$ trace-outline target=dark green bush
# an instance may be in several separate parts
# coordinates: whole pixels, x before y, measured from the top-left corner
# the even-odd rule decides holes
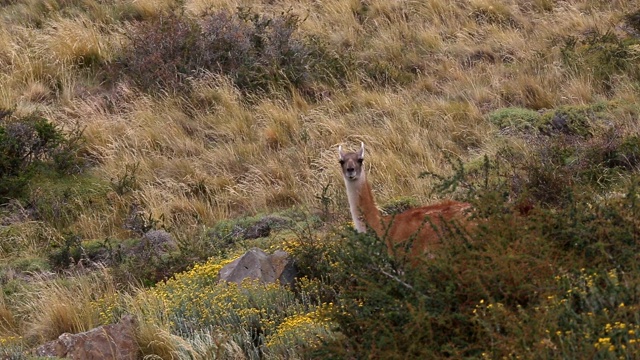
[[[565,106],[554,109],[543,114],[538,122],[538,126],[541,132],[548,135],[560,134],[581,136],[586,137],[592,136],[595,129],[602,126],[603,121],[608,116],[605,112],[607,105],[603,103],[590,106]]]
[[[638,236],[640,228],[632,190],[625,199],[602,204],[590,210],[583,199],[575,199],[573,207],[533,210],[525,217],[518,215],[517,206],[507,202],[508,197],[491,195],[493,188],[478,192],[478,199],[484,202],[493,199],[495,212],[487,211],[477,220],[479,224],[469,239],[451,230],[442,237],[444,244],[433,259],[425,259],[422,266],[413,269],[387,257],[384,245],[373,236],[348,233],[333,255],[333,260],[343,266],[324,267],[329,271],[323,276],[339,281],[337,307],[331,316],[345,337],[323,349],[339,357],[384,358],[456,358],[475,357],[502,358],[517,354],[527,359],[533,348],[538,358],[585,357],[600,350],[605,356],[609,349],[599,349],[595,344],[611,336],[609,327],[618,326],[619,338],[615,342],[629,346],[636,338],[619,330],[622,322],[635,329],[638,321],[624,307],[637,308],[640,304],[636,289],[640,281],[637,271]],[[588,286],[580,271],[596,274]],[[620,269],[618,275],[609,275],[612,269]]]
[[[298,27],[302,19],[291,12],[284,12],[276,16],[260,15],[247,8],[241,8],[234,14],[224,11],[209,13],[195,19],[174,12],[136,25],[131,31],[130,42],[112,70],[115,76],[121,70],[130,77],[142,88],[154,91],[161,89],[186,89],[189,85],[187,79],[197,77],[204,71],[229,75],[240,89],[251,92],[263,92],[295,86],[306,92],[318,82],[331,81],[345,77],[344,67],[337,57],[317,38],[298,34]]]
[[[521,187],[519,191],[545,206],[560,206],[573,201],[574,193],[586,193],[592,196],[600,196],[609,191],[631,172],[638,170],[638,150],[637,137],[633,135],[624,135],[615,128],[589,139],[573,136],[540,137],[535,148],[535,156],[525,159],[519,159],[510,155],[505,155],[505,160],[510,162],[518,170],[510,177],[514,183],[519,183]]]
[[[440,177],[441,184],[435,187],[462,196],[474,206],[472,221],[476,224],[467,234],[454,222],[441,233],[442,247],[423,259],[419,266],[410,266],[401,259],[388,256],[384,242],[370,234],[358,234],[353,231],[340,231],[325,241],[304,243],[297,252],[310,255],[298,264],[305,276],[322,278],[334,295],[336,305],[330,315],[344,337],[324,346],[316,355],[339,358],[524,358],[539,359],[572,358],[634,358],[640,351],[640,318],[636,315],[640,305],[640,273],[637,264],[640,242],[640,202],[637,167],[618,159],[636,157],[637,137],[612,130],[586,139],[580,136],[539,136],[528,156],[503,155],[470,173],[460,166],[452,177]]]
[[[629,170],[638,170],[640,163],[640,136],[635,135],[624,138],[616,149],[607,154],[607,163],[612,166],[622,167]]]
[[[488,115],[488,120],[501,129],[512,129],[518,131],[525,131],[535,129],[535,128],[540,120],[541,115],[536,111],[528,109],[514,107],[512,108],[504,108],[496,110]]]
[[[181,253],[178,251],[174,251],[166,253],[159,253],[149,244],[143,241],[131,248],[127,249],[125,254],[120,263],[113,263],[114,275],[117,281],[124,283],[130,283],[134,282],[139,283],[145,286],[152,286],[161,281],[168,280],[172,275],[186,270],[194,259],[189,258],[188,254]]]
[[[67,234],[62,244],[53,246],[48,256],[49,263],[53,269],[60,270],[68,268],[69,266],[78,262],[82,259],[83,251],[81,240],[79,236],[72,234]]]
[[[32,114],[22,117],[14,116],[11,110],[3,110],[0,115],[0,203],[22,196],[24,190],[34,173],[44,166],[48,166],[60,173],[70,173],[79,171],[82,166],[82,160],[78,154],[81,148],[82,130],[75,130],[66,134],[58,127],[45,118],[37,114]]]

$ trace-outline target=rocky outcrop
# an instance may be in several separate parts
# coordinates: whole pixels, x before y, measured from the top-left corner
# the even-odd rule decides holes
[[[77,334],[64,333],[55,340],[38,347],[35,351],[36,355],[46,357],[56,357],[80,360],[104,360],[108,359],[129,360],[134,360],[138,358],[139,350],[136,340],[136,328],[135,319],[130,315],[126,315],[119,323],[109,325],[101,326],[86,332]]]
[[[258,248],[254,248],[221,269],[219,273],[219,279],[222,281],[233,282],[239,284],[247,278],[260,281],[264,283],[273,283],[278,282],[284,285],[293,285],[296,273],[293,260],[288,255],[285,251],[279,250],[270,255]]]

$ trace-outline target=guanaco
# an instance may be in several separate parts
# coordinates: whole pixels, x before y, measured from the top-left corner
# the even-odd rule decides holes
[[[407,255],[414,257],[424,254],[438,245],[440,238],[436,230],[446,222],[454,220],[465,220],[467,210],[472,206],[468,203],[458,202],[449,200],[436,204],[407,210],[399,214],[392,216],[383,216],[375,203],[371,187],[366,178],[366,173],[364,169],[364,143],[361,143],[360,151],[345,153],[339,145],[339,160],[342,170],[352,219],[356,230],[361,233],[367,232],[368,227],[372,229],[380,239],[384,240],[390,253],[395,254],[397,250],[410,246],[410,251]]]

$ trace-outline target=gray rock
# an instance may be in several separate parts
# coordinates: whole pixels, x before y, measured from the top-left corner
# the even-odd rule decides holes
[[[159,254],[169,252],[178,249],[176,242],[171,234],[163,230],[151,230],[144,234],[142,238],[143,242],[146,242],[153,250]]]
[[[36,355],[46,357],[56,357],[80,360],[104,360],[108,359],[127,360],[134,360],[138,358],[139,354],[139,348],[136,341],[136,322],[132,315],[125,315],[118,324],[104,325],[83,333],[75,334],[64,333],[55,340],[42,345],[35,350]]]
[[[287,219],[275,216],[266,216],[245,230],[243,236],[244,239],[253,239],[265,237],[269,236],[272,230],[279,229],[290,225],[291,221]]]
[[[219,273],[219,281],[233,282],[239,284],[245,279],[249,279],[258,280],[264,283],[274,283],[278,282],[284,285],[293,285],[296,273],[293,261],[285,251],[279,250],[270,255],[258,248],[254,248],[221,269]]]

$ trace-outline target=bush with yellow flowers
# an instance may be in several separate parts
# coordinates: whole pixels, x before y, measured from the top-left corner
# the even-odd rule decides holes
[[[180,274],[153,289],[156,296],[162,300],[174,332],[180,334],[193,334],[204,328],[215,329],[231,337],[242,349],[245,354],[251,358],[271,353],[292,354],[316,343],[323,338],[331,336],[330,323],[327,318],[319,315],[319,303],[303,292],[296,292],[279,284],[264,284],[257,281],[246,280],[241,284],[218,282],[218,271],[231,260],[212,259],[205,263],[194,266],[191,270]]]

